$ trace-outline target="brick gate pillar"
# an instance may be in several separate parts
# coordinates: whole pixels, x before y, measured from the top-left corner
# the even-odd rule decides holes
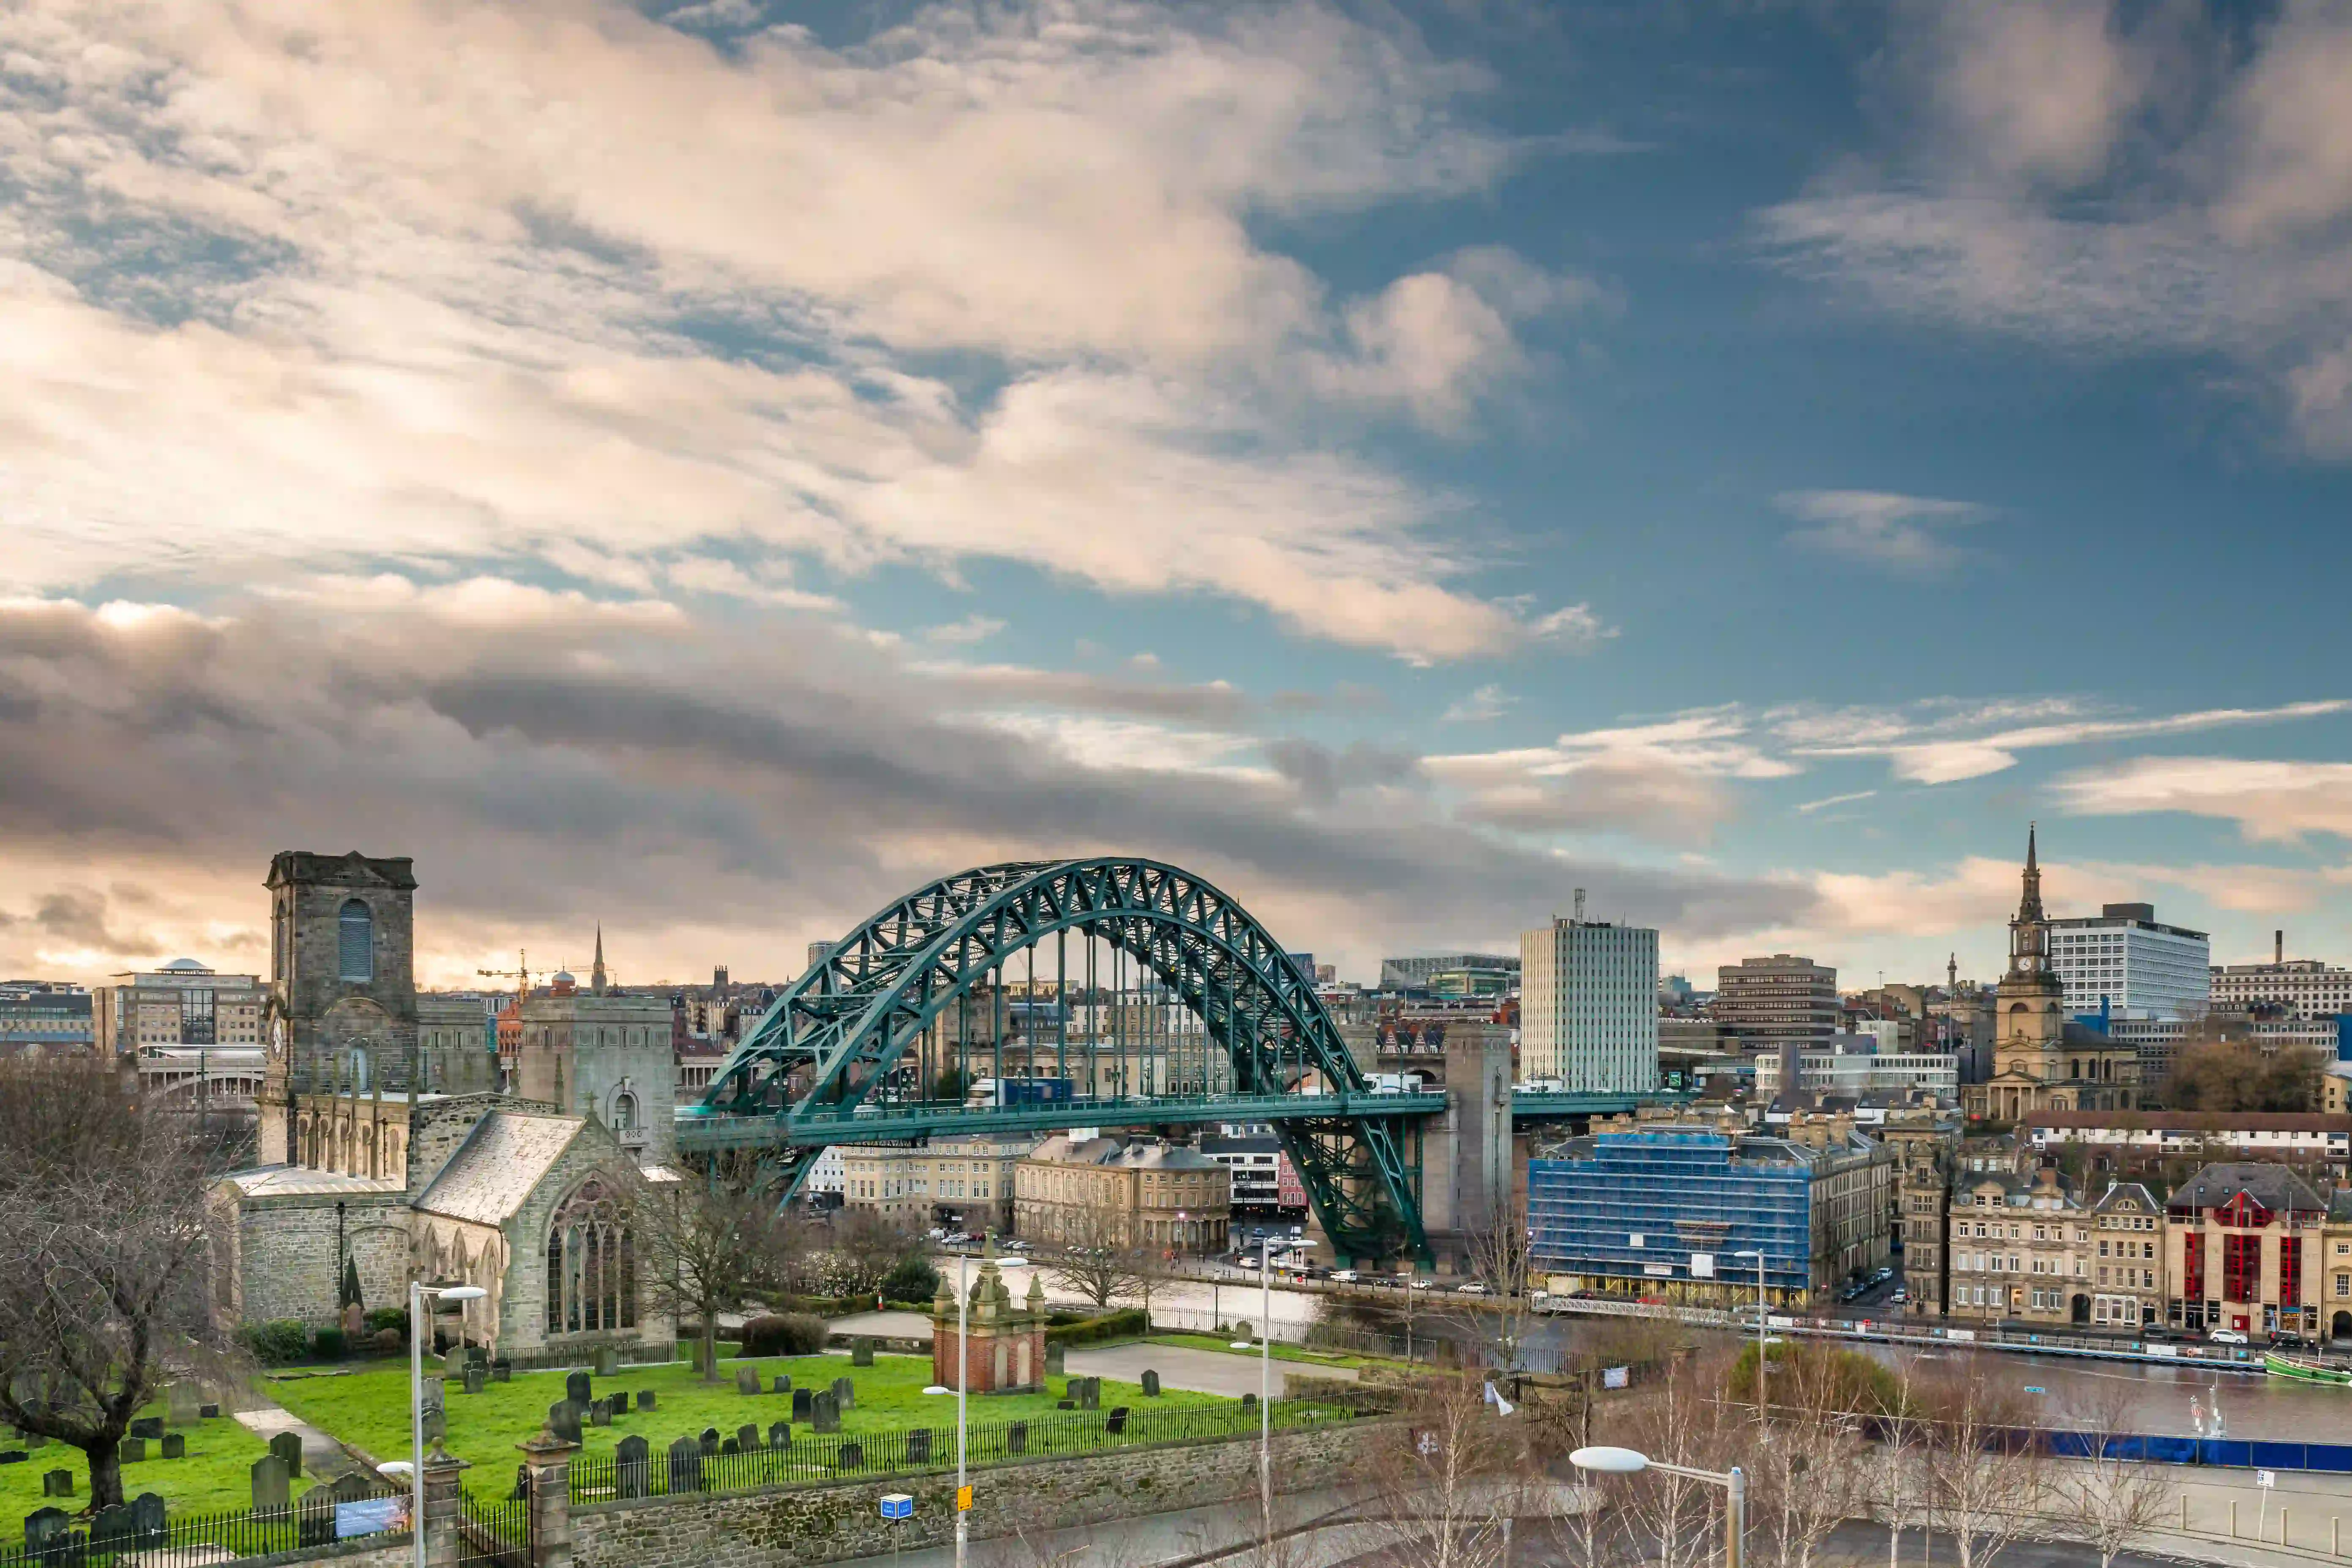
[[[572,1457],[581,1450],[579,1444],[558,1437],[545,1426],[539,1434],[519,1445],[529,1477],[530,1529],[533,1568],[570,1568],[572,1556],[569,1513],[569,1470]]]

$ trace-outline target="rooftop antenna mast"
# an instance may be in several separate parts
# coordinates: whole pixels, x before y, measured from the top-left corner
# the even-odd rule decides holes
[[[1586,914],[1586,889],[1578,888],[1574,890],[1573,910],[1573,920],[1575,923],[1580,924],[1584,922]]]

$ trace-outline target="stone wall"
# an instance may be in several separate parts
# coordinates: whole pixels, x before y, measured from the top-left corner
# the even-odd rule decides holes
[[[262,1322],[292,1318],[320,1327],[336,1322],[341,1255],[338,1251],[338,1217],[336,1201],[312,1196],[252,1199],[239,1207],[229,1198],[219,1212],[235,1225],[232,1300],[221,1303],[234,1321]],[[371,1307],[403,1304],[407,1283],[408,1237],[404,1200],[396,1193],[346,1198],[341,1220],[341,1240],[358,1264],[365,1303]]]
[[[773,1568],[851,1559],[953,1541],[954,1476],[894,1477],[865,1484],[791,1488],[682,1500],[655,1499],[574,1507],[571,1516],[574,1568]],[[1045,1459],[976,1471],[971,1532],[976,1540],[1072,1528],[1134,1515],[1255,1498],[1257,1444],[1245,1440],[1120,1449],[1085,1458]],[[1369,1423],[1345,1428],[1276,1435],[1274,1468],[1284,1491],[1309,1489],[1362,1479],[1388,1428]],[[890,1490],[911,1493],[915,1514],[902,1526],[887,1526],[878,1518],[878,1499]]]

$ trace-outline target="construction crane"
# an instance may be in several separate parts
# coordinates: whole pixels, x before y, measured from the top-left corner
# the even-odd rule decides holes
[[[478,975],[489,978],[511,979],[518,983],[517,994],[518,1005],[528,997],[532,972],[528,967],[526,950],[518,949],[518,968],[513,971],[496,971],[486,969],[478,969]]]

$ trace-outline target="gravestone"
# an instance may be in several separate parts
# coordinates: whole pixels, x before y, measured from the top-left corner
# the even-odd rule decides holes
[[[870,1337],[859,1336],[853,1340],[851,1365],[860,1367],[873,1366],[875,1351],[874,1342]]]
[[[442,1371],[445,1377],[453,1376],[462,1379],[465,1367],[467,1363],[467,1347],[459,1345],[451,1347],[441,1358]]]
[[[746,1395],[756,1395],[761,1392],[761,1382],[756,1368],[745,1367],[739,1370],[736,1375],[736,1384],[740,1394]]]
[[[29,1455],[22,1449],[0,1450],[0,1465],[9,1465],[27,1462]]]
[[[772,1448],[781,1449],[790,1447],[792,1427],[787,1421],[778,1421],[772,1424],[767,1433],[767,1446]]]
[[[61,1542],[69,1526],[70,1517],[64,1510],[52,1506],[40,1509],[28,1515],[24,1521],[25,1548],[28,1553],[47,1549]]]
[[[166,1531],[166,1510],[164,1500],[158,1493],[147,1492],[134,1499],[130,1505],[132,1525],[136,1535],[144,1542],[158,1542]]]
[[[183,1380],[168,1384],[165,1390],[168,1423],[173,1426],[188,1426],[200,1419],[201,1404],[199,1391],[195,1384]]]
[[[160,1441],[160,1457],[164,1459],[183,1458],[185,1454],[185,1436],[182,1434],[174,1432],[166,1434]]]
[[[622,1439],[616,1449],[616,1476],[618,1495],[623,1499],[640,1498],[648,1495],[650,1445],[643,1436],[632,1435]]]
[[[791,1391],[793,1402],[791,1419],[804,1422],[812,1420],[814,1390],[806,1388],[797,1388]]]
[[[147,1458],[147,1438],[135,1436],[126,1436],[120,1441],[118,1452],[120,1461],[124,1463],[143,1462]]]
[[[656,1407],[656,1391],[649,1389],[639,1391],[636,1401],[636,1408],[641,1411],[654,1411]]]
[[[855,1441],[843,1443],[839,1451],[837,1468],[850,1469],[862,1468],[866,1463],[862,1444]]]
[[[198,1409],[199,1418],[207,1420],[219,1418],[222,1407],[216,1403],[206,1403],[199,1405]]]
[[[1126,1406],[1117,1406],[1110,1411],[1106,1420],[1106,1431],[1108,1436],[1122,1436],[1130,1409]]]
[[[928,1428],[918,1428],[907,1433],[905,1459],[909,1466],[928,1465],[931,1460],[932,1435]]]
[[[28,1434],[24,1436],[24,1447],[29,1451],[37,1450],[45,1447],[49,1440],[44,1434]]]
[[[481,1394],[485,1390],[488,1381],[488,1372],[487,1366],[479,1363],[468,1363],[465,1370],[463,1384],[464,1391],[470,1395]]]
[[[254,1510],[282,1509],[288,1506],[290,1497],[290,1473],[281,1456],[275,1452],[273,1445],[273,1452],[256,1461],[250,1468],[251,1503]]]
[[[699,1445],[702,1452],[708,1457],[719,1451],[720,1435],[715,1426],[705,1428],[699,1436]]]
[[[129,1430],[129,1436],[144,1439],[159,1439],[163,1436],[164,1423],[163,1417],[142,1417],[131,1420]]]
[[[1074,1411],[1076,1407],[1076,1400],[1066,1397],[1056,1401],[1056,1409],[1060,1411]]]
[[[1257,1396],[1255,1393],[1252,1392],[1244,1394],[1242,1397],[1243,1407],[1245,1411],[1255,1409],[1257,1404]]]
[[[855,1408],[855,1385],[850,1378],[843,1377],[835,1379],[830,1388],[835,1396],[838,1411],[845,1414]]]
[[[1141,1374],[1141,1387],[1143,1395],[1147,1397],[1159,1397],[1161,1392],[1160,1375],[1155,1369],[1145,1369]]]
[[[1045,1348],[1045,1371],[1048,1375],[1062,1376],[1066,1374],[1066,1348],[1061,1342],[1049,1342]]]
[[[567,1375],[565,1382],[565,1398],[584,1408],[593,1399],[592,1381],[590,1373],[584,1371],[573,1371]]]
[[[793,1381],[790,1373],[777,1373],[774,1379],[772,1392],[779,1394],[790,1394],[793,1392]]]
[[[111,1505],[99,1510],[90,1524],[89,1533],[89,1547],[94,1553],[108,1554],[128,1548],[135,1543],[136,1535],[131,1509],[125,1505]]]
[[[817,1393],[812,1400],[812,1425],[818,1434],[835,1434],[841,1430],[839,1407],[836,1397],[831,1391]]]
[[[364,1500],[374,1495],[376,1488],[362,1473],[352,1471],[336,1479],[326,1490],[336,1502],[349,1502]]]
[[[752,1452],[759,1450],[761,1446],[759,1430],[755,1424],[746,1424],[738,1428],[736,1436],[737,1446],[740,1451]]]
[[[506,1361],[500,1361],[491,1364],[490,1375],[491,1381],[499,1383],[510,1383],[512,1374],[512,1364]]]
[[[559,1439],[576,1444],[581,1441],[582,1406],[568,1398],[558,1402],[549,1407],[547,1419],[549,1431]]]
[[[612,1424],[612,1409],[608,1401],[599,1400],[593,1403],[589,1407],[590,1425],[600,1427],[608,1426]]]
[[[296,1540],[299,1546],[309,1547],[329,1545],[336,1539],[336,1508],[331,1489],[319,1488],[302,1497],[295,1506]]]
[[[1098,1377],[1090,1376],[1082,1380],[1079,1394],[1079,1409],[1090,1411],[1099,1409],[1100,1381]]]
[[[730,1436],[722,1440],[719,1450],[722,1455],[736,1455],[741,1451],[738,1440]]]
[[[69,1469],[58,1468],[45,1472],[43,1479],[43,1497],[70,1497],[75,1495],[73,1472]]]
[[[598,1348],[595,1353],[594,1367],[595,1373],[600,1376],[616,1376],[619,1370],[619,1358],[617,1346],[604,1345]]]
[[[1028,1424],[1024,1421],[1017,1421],[1010,1424],[1006,1435],[1007,1453],[1011,1455],[1025,1455],[1028,1432]]]
[[[700,1490],[701,1486],[703,1451],[699,1443],[692,1437],[681,1436],[671,1445],[668,1451],[668,1490],[672,1495]]]

